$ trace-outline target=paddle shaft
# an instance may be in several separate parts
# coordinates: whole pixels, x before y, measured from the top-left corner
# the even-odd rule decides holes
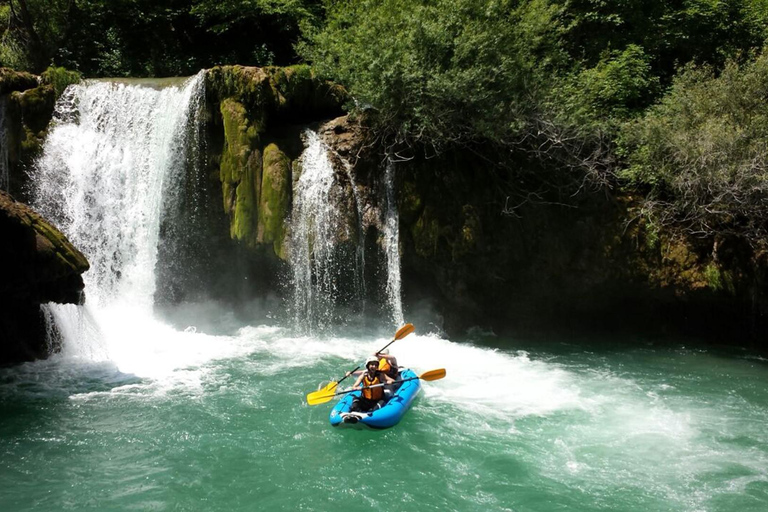
[[[376,388],[381,387],[388,385],[393,385],[399,383],[403,383],[408,381],[417,380],[421,378],[417,376],[418,377],[413,377],[394,382],[390,384],[388,383],[384,383],[376,384],[371,386],[367,386],[357,389],[352,389],[336,393],[331,396],[336,396],[350,393],[359,390]]]
[[[378,354],[382,352],[387,349],[390,345],[399,339],[401,339],[412,332],[413,332],[412,324],[407,324],[400,329],[399,329],[394,338],[382,348],[375,353]],[[358,365],[355,369],[352,370],[337,382],[337,386],[356,371],[361,368],[362,365]]]

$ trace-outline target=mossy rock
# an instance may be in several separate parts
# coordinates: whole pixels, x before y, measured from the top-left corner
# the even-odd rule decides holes
[[[264,124],[269,113],[275,110],[277,102],[277,95],[272,85],[269,74],[262,68],[238,66],[218,66],[209,70],[206,74],[206,89],[212,92],[219,102],[223,103],[227,99],[235,100],[246,108],[250,117],[260,125]]]
[[[50,67],[41,74],[41,80],[43,84],[51,85],[54,89],[56,98],[60,96],[69,85],[77,84],[82,81],[82,76],[79,72],[67,70],[66,68],[60,67]]]
[[[247,116],[245,107],[237,101],[227,99],[222,102],[220,107],[224,128],[224,146],[220,166],[220,177],[222,188],[224,210],[230,217],[230,234],[233,239],[240,240],[252,247],[257,241],[257,211],[261,173],[261,155],[257,148],[260,138],[258,126],[250,122]]]
[[[420,257],[427,258],[431,258],[435,256],[437,252],[438,241],[441,229],[438,221],[431,207],[427,206],[423,211],[421,216],[412,226],[411,230],[416,252]]]
[[[272,244],[275,254],[283,260],[287,260],[287,252],[284,244],[287,231],[285,223],[291,209],[291,189],[292,185],[291,160],[274,144],[270,144],[263,150],[263,169],[261,195],[259,203],[259,215],[258,242],[266,244]]]
[[[56,100],[56,96],[55,91],[52,85],[44,85],[20,92],[13,92],[11,95],[11,101],[17,104],[21,114],[23,123],[26,129],[35,136],[40,137],[47,128],[52,118]]]
[[[20,72],[7,68],[0,68],[0,95],[4,95],[17,91],[22,91],[35,88],[39,85],[40,79],[35,75],[25,72]]]
[[[348,100],[348,95],[342,86],[317,79],[308,66],[299,65],[288,67],[268,67],[262,68],[239,66],[218,66],[211,69],[206,73],[206,88],[216,101],[221,102],[228,98],[234,99],[245,106],[251,118],[257,120],[259,124],[265,125],[271,118],[279,122],[297,118],[308,119],[318,119],[340,114],[344,103]]]

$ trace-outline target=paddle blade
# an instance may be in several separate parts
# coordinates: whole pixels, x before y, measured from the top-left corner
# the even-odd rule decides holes
[[[423,380],[430,381],[438,380],[444,378],[446,375],[446,369],[437,369],[431,371],[425,372],[420,375],[419,374],[419,378]]]
[[[414,332],[415,328],[412,324],[408,323],[403,326],[395,332],[394,340],[399,340]]]
[[[328,393],[322,390],[308,394],[306,398],[309,406],[316,405],[328,402],[336,395],[333,393]]]
[[[338,383],[333,381],[328,383],[325,387],[317,391],[308,394],[306,398],[309,405],[315,405],[328,402],[332,399],[336,390]]]

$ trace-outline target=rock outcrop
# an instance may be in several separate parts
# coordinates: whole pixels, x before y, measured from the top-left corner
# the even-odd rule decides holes
[[[49,350],[56,348],[46,346],[45,323],[40,312],[40,304],[49,302],[66,303],[80,303],[84,302],[82,273],[89,269],[88,261],[58,230],[27,206],[14,200],[9,194],[0,191],[0,290],[0,365],[45,357]]]
[[[284,260],[287,254],[283,245],[285,234],[282,224],[289,215],[292,179],[291,174],[292,164],[301,152],[301,130],[309,124],[338,115],[347,94],[338,86],[315,78],[307,66],[255,68],[236,66],[224,66],[210,69],[206,75],[206,88],[213,117],[214,132],[220,125],[223,133],[219,170],[224,210],[230,219],[230,236],[253,248],[269,245],[274,255]]]
[[[8,192],[21,199],[26,200],[26,172],[31,163],[40,153],[54,109],[57,98],[68,84],[77,82],[80,78],[79,74],[59,68],[51,68],[40,76],[24,72],[19,72],[6,68],[0,68],[0,108],[5,109],[1,116],[4,120],[5,138],[1,143],[5,145],[9,178],[7,184],[0,183]]]
[[[657,232],[642,222],[637,201],[629,195],[583,190],[576,194],[560,192],[556,187],[531,189],[531,185],[493,166],[493,149],[452,153],[426,157],[413,153],[413,158],[397,163],[397,193],[399,205],[403,300],[410,319],[432,323],[455,335],[473,326],[526,335],[629,332],[635,334],[687,336],[727,343],[760,344],[766,328],[768,288],[765,255],[732,239],[704,240]],[[341,117],[325,125],[323,136],[328,144],[353,163],[353,173],[357,184],[371,184],[382,169],[383,152],[374,145],[365,127]],[[520,161],[519,165],[536,166],[535,162]]]

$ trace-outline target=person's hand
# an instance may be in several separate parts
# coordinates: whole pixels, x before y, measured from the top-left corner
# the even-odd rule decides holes
[[[345,374],[345,378],[350,376],[351,374],[352,376],[352,372],[351,371],[347,371]]]

